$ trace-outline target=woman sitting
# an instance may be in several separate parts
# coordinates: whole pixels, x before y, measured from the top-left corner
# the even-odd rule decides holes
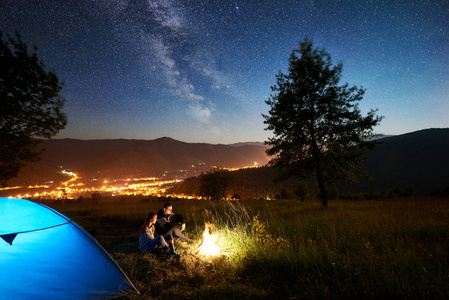
[[[144,252],[148,252],[153,253],[156,249],[161,248],[165,250],[170,249],[170,253],[169,256],[174,257],[179,257],[179,255],[175,253],[175,248],[173,242],[173,238],[171,234],[168,234],[164,236],[160,235],[155,237],[155,228],[154,224],[156,224],[157,216],[154,212],[150,212],[146,218],[139,232],[139,249]]]

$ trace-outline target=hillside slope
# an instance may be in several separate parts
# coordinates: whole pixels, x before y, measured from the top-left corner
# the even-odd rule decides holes
[[[435,191],[449,188],[449,129],[428,129],[401,135],[388,137],[378,140],[378,144],[375,149],[367,152],[367,161],[361,166],[368,171],[373,179],[362,178],[359,183],[349,185],[342,183],[338,184],[339,191],[344,194],[349,192],[356,193],[385,192],[396,189],[402,191],[412,188],[415,194],[428,195]],[[229,194],[236,193],[245,198],[255,198],[273,196],[280,193],[283,188],[289,195],[293,197],[296,183],[294,179],[283,182],[273,183],[273,173],[272,168],[260,168],[256,169],[241,170],[234,172],[234,181],[233,186],[229,188]],[[174,191],[178,193],[199,193],[199,183],[197,179],[191,179],[175,187]],[[311,193],[316,193],[317,189],[312,187],[313,180],[310,180]]]
[[[340,187],[345,191],[349,190],[355,192],[383,191],[398,188],[403,190],[408,188],[412,188],[420,194],[428,194],[432,191],[445,188],[449,186],[449,129],[428,129],[391,137],[383,138],[378,141],[382,144],[377,145],[375,149],[367,152],[367,159],[363,166],[369,173],[373,179],[362,179],[360,183],[345,187]]]
[[[84,176],[95,178],[160,177],[164,175],[168,178],[185,178],[198,175],[216,166],[231,167],[252,166],[256,161],[260,167],[269,161],[265,154],[266,145],[241,143],[244,146],[226,145],[216,145],[201,143],[184,143],[167,137],[154,140],[81,140],[65,139],[44,141],[42,145],[46,149],[40,162],[27,165],[21,172],[19,177],[10,181],[9,185],[37,184],[52,180],[59,180],[58,173],[62,168],[72,170]],[[352,193],[383,191],[394,189],[404,190],[411,188],[418,194],[428,195],[433,191],[449,188],[449,128],[445,129],[428,129],[396,136],[391,136],[381,139],[375,149],[367,152],[367,160],[362,166],[368,171],[372,179],[363,178],[360,182],[352,185],[338,184],[341,193],[354,192]],[[277,194],[283,187],[291,193],[294,188],[294,179],[284,183],[272,184],[272,172],[264,168],[239,171],[232,191],[254,197],[260,197],[266,194]]]
[[[87,140],[65,139],[45,140],[40,146],[46,150],[42,153],[42,158],[40,162],[27,165],[20,173],[19,177],[10,181],[9,185],[22,184],[35,184],[52,180],[61,169],[68,169],[87,177],[115,178],[138,177],[159,177],[163,176],[183,178],[196,175],[209,170],[215,166],[234,167],[253,166],[255,161],[260,165],[266,164],[268,160],[265,153],[266,147],[255,145],[246,145],[238,147],[223,145],[215,145],[203,143],[186,143],[165,137],[154,140]]]

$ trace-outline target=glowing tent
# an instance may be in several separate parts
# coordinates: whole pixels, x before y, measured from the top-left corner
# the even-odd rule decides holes
[[[0,198],[0,299],[77,299],[108,298],[118,296],[125,292],[139,293],[116,263],[95,239],[70,219],[50,208],[44,205],[21,199],[5,198]]]

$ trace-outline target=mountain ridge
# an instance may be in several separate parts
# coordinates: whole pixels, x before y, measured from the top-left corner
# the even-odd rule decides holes
[[[263,145],[259,142],[251,142],[231,144],[186,143],[169,137],[163,137],[153,140],[129,139],[98,139],[92,140],[64,139],[44,140],[40,147],[45,149],[40,162],[29,164],[21,170],[18,178],[9,181],[8,185],[39,184],[57,178],[61,168],[69,169],[83,176],[107,178],[147,177],[159,177],[164,176],[181,179],[198,175],[215,167],[234,167],[253,166],[255,161],[261,166],[266,164],[269,160],[265,152],[267,145]],[[449,186],[449,128],[430,128],[393,136],[386,136],[377,140],[378,144],[374,149],[367,152],[367,159],[362,165],[373,179],[362,178],[358,183],[350,185],[338,184],[341,193],[355,192],[385,191],[389,189],[401,189],[412,188],[423,194],[429,194],[436,189],[443,189]],[[269,185],[268,181],[261,185]],[[254,171],[255,177],[258,171]]]
[[[395,194],[407,192],[416,195],[430,195],[449,190],[449,128],[431,128],[394,136],[388,136],[378,140],[376,147],[372,150],[367,151],[366,160],[361,165],[369,174],[372,178],[361,178],[358,183],[349,184],[339,181],[337,185],[339,192],[343,194],[352,193],[356,194],[371,193],[384,193],[391,191]],[[291,178],[280,182],[273,182],[275,172],[269,167],[263,168],[239,170],[233,173],[235,184],[229,190],[230,195],[237,193],[243,198],[263,198],[272,197],[277,194],[282,194],[283,189],[292,198],[298,179]],[[198,193],[200,190],[195,190],[191,187],[199,187],[198,178],[190,178],[174,187],[175,193]],[[310,191],[313,198],[318,192],[313,183],[313,178],[309,182]]]
[[[396,189],[394,188],[405,189],[410,188],[422,194],[430,194],[432,191],[449,187],[449,128],[429,128],[391,137],[388,137],[378,140],[379,144],[373,150],[367,151],[367,159],[362,165],[369,173],[372,179],[362,178],[360,182],[343,188],[343,190],[357,192]]]
[[[222,167],[235,168],[254,165],[254,161],[263,166],[269,161],[265,152],[266,148],[256,145],[244,145],[237,147],[222,144],[190,143],[180,141],[167,137],[162,137],[153,140],[119,139],[105,139],[85,140],[65,138],[67,139],[59,139],[41,140],[40,149],[44,149],[39,162],[27,164],[20,172],[18,177],[9,181],[8,185],[39,184],[51,180],[61,169],[69,169],[74,172],[78,173],[82,176],[108,178],[147,177],[154,177],[169,176],[177,178],[198,175],[215,167]]]

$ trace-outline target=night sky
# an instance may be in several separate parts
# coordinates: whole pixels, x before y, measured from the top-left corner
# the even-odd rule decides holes
[[[69,124],[55,138],[102,139],[106,138],[153,139],[165,136],[188,142],[227,143],[250,141],[265,141],[271,132],[265,130],[261,113],[267,113],[269,107],[265,103],[279,69],[286,73],[290,54],[306,36],[313,40],[315,46],[326,49],[332,56],[333,63],[344,62],[342,82],[365,87],[366,93],[360,105],[363,114],[376,107],[385,118],[374,132],[386,134],[401,134],[427,128],[449,127],[449,1],[409,0],[405,1],[313,0],[270,1],[246,0],[147,1],[135,0],[0,0],[0,30],[11,35],[16,29],[28,45],[37,47],[39,56],[65,83],[62,94],[67,99],[65,109]]]

